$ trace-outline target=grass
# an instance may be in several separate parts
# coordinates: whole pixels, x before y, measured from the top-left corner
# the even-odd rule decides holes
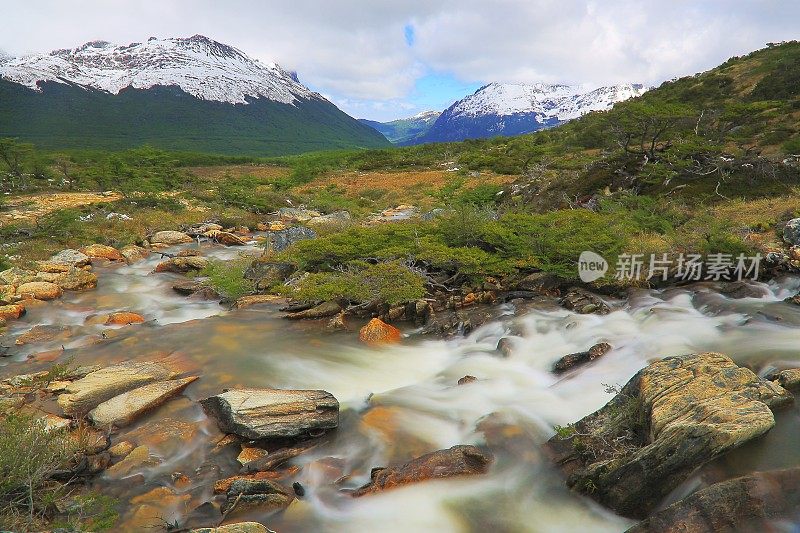
[[[222,295],[231,299],[235,299],[252,293],[255,287],[253,282],[244,278],[244,271],[249,267],[253,260],[251,256],[243,255],[236,259],[226,261],[220,260],[211,260],[207,266],[199,272],[199,276],[208,278],[206,283]]]

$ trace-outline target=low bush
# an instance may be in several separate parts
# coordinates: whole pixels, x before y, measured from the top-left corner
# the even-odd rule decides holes
[[[244,277],[244,272],[252,263],[253,257],[244,255],[236,259],[224,261],[222,260],[211,260],[207,266],[199,272],[199,276],[203,276],[208,278],[207,283],[218,292],[224,296],[233,299],[252,293],[254,289],[254,283]]]

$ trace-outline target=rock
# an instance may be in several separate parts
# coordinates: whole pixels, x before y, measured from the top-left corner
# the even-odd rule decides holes
[[[367,222],[371,224],[386,222],[393,222],[411,219],[419,215],[419,209],[412,205],[402,204],[395,207],[384,210],[379,214],[370,216]]]
[[[64,249],[50,258],[50,262],[64,264],[76,267],[80,267],[85,266],[91,263],[91,258],[87,255],[77,250],[71,249]]]
[[[296,208],[280,208],[278,211],[278,216],[284,219],[293,220],[299,222],[304,222],[322,215],[318,211]]]
[[[200,528],[191,530],[190,533],[268,533],[270,530],[260,523],[254,522],[239,522],[211,528]]]
[[[356,497],[372,494],[404,485],[428,480],[460,476],[482,474],[486,473],[493,458],[490,454],[474,446],[466,445],[459,445],[451,448],[430,453],[414,459],[404,465],[397,467],[379,468],[373,469],[370,482],[354,491],[352,495]]]
[[[57,402],[64,412],[70,414],[82,414],[88,412],[107,400],[133,389],[155,382],[174,378],[180,371],[169,362],[148,362],[128,361],[92,372],[80,379],[71,383],[67,389],[67,393],[58,397]]]
[[[458,380],[457,385],[463,385],[476,382],[479,380],[474,376],[468,375],[464,376]]]
[[[127,325],[139,323],[143,323],[145,320],[143,316],[137,313],[129,312],[116,312],[108,315],[105,319],[104,324],[107,325]]]
[[[87,415],[96,426],[110,426],[123,427],[128,425],[141,415],[159,406],[167,400],[181,392],[191,383],[197,379],[197,376],[181,379],[152,383],[126,392],[112,398],[100,404]]]
[[[270,231],[267,235],[267,250],[274,252],[280,252],[284,250],[294,243],[303,240],[313,239],[317,237],[317,233],[313,229],[302,226],[294,226],[278,231]]]
[[[56,263],[48,261],[37,261],[36,263],[37,275],[38,280],[42,280],[41,276],[44,274],[54,274],[66,272],[74,266],[64,263]],[[43,280],[48,281],[46,278]]]
[[[517,291],[531,291],[538,294],[547,295],[557,295],[565,281],[554,274],[543,272],[534,272],[513,285],[513,289]]]
[[[608,353],[612,348],[610,344],[604,342],[593,345],[587,351],[570,354],[563,357],[556,362],[553,367],[553,372],[557,374],[563,373],[577,366],[585,364],[594,360]]]
[[[242,510],[257,508],[264,511],[270,511],[284,508],[290,504],[293,497],[291,490],[271,480],[265,479],[238,479],[232,483],[226,494],[227,501],[222,509],[225,513],[235,505],[237,509]]]
[[[243,446],[240,452],[237,457],[237,461],[243,466],[256,460],[267,456],[269,453],[268,451],[261,448],[245,446]]]
[[[198,271],[203,269],[209,264],[209,260],[207,258],[196,256],[192,256],[188,257],[174,257],[158,264],[155,268],[154,272],[163,272],[186,273],[192,271]]]
[[[384,322],[377,318],[374,318],[359,330],[359,338],[362,342],[373,345],[376,345],[401,342],[401,334],[400,330]]]
[[[14,285],[0,285],[0,305],[5,305],[12,304],[15,300],[16,293],[16,289]]]
[[[777,524],[783,522],[792,530],[789,524],[797,522],[797,511],[800,506],[800,468],[795,467],[790,469],[761,472],[717,483],[702,489],[656,513],[630,529],[625,533],[729,533],[784,530]]]
[[[783,387],[787,389],[791,389],[800,388],[800,368],[794,368],[781,371],[777,376],[776,381]]]
[[[148,446],[139,446],[134,449],[121,461],[113,465],[106,470],[106,474],[110,477],[116,479],[124,478],[133,473],[135,469],[152,464],[155,462],[151,457]]]
[[[124,258],[120,251],[113,247],[100,244],[94,244],[81,248],[80,251],[92,259],[103,259],[111,261],[122,261]]]
[[[25,333],[16,338],[15,345],[22,345],[34,343],[49,342],[57,340],[65,340],[72,335],[71,327],[60,325],[36,325]]]
[[[148,257],[150,252],[145,248],[139,246],[133,245],[127,245],[120,250],[120,253],[127,263],[131,264],[144,259]]]
[[[62,431],[68,429],[71,424],[71,420],[48,413],[44,413],[37,418],[43,423],[43,427],[46,432],[57,431]]]
[[[223,230],[223,226],[216,223],[207,222],[205,223],[197,224],[193,225],[186,229],[185,233],[193,237],[200,236],[210,231],[218,231]]]
[[[51,300],[59,298],[63,295],[63,291],[61,287],[53,283],[41,281],[37,282],[33,282],[25,283],[17,287],[17,294],[23,298],[34,298],[40,300]]]
[[[37,277],[36,272],[15,267],[13,267],[4,271],[0,272],[0,283],[17,286],[35,281]]]
[[[234,303],[232,307],[235,309],[244,309],[252,306],[269,303],[281,302],[285,299],[276,295],[262,294],[257,295],[248,295],[238,298]]]
[[[572,310],[580,314],[587,314],[594,313],[603,315],[610,313],[610,308],[597,296],[583,289],[572,287],[560,301],[561,305],[567,309]]]
[[[239,246],[247,244],[247,240],[240,237],[232,233],[216,230],[211,230],[203,234],[205,237],[227,246]]]
[[[193,297],[193,298],[209,300],[218,300],[223,297],[214,289],[202,281],[188,280],[183,280],[177,282],[172,285],[172,289],[180,294]]]
[[[135,447],[133,444],[127,441],[122,441],[111,447],[108,450],[111,456],[115,458],[119,458],[127,456]]]
[[[190,243],[194,241],[193,238],[185,233],[177,231],[160,231],[153,234],[149,239],[150,243],[155,244],[168,245],[168,246],[186,243]]]
[[[308,226],[338,225],[349,222],[352,218],[349,212],[341,210],[342,211],[336,211],[329,214],[313,218],[304,222]]]
[[[512,338],[504,337],[499,339],[498,343],[495,350],[505,358],[509,358],[513,353],[513,343]]]
[[[263,258],[258,258],[244,272],[244,278],[255,282],[257,290],[264,290],[277,283],[281,283],[296,271],[296,267],[293,263],[269,261]]]
[[[296,446],[280,448],[260,457],[254,457],[246,464],[242,471],[247,472],[257,472],[272,471],[287,461],[304,453],[316,447],[316,444],[302,443]]]
[[[339,314],[342,310],[341,306],[336,301],[328,301],[306,310],[287,314],[285,318],[294,320],[305,319],[317,319],[329,317]]]
[[[347,326],[345,318],[345,313],[343,311],[330,318],[327,324],[326,328],[332,331],[347,330]]]
[[[572,489],[585,494],[625,516],[640,517],[647,515],[665,496],[702,464],[767,432],[776,423],[771,409],[791,403],[793,397],[780,386],[761,379],[748,369],[738,366],[726,356],[714,352],[668,358],[652,363],[637,373],[606,406],[582,419],[548,441],[546,449],[567,475],[567,483]]]
[[[792,245],[800,245],[800,218],[796,218],[789,220],[783,230],[783,239],[787,244]]]
[[[96,287],[98,279],[94,273],[75,267],[70,267],[66,272],[54,273],[38,273],[38,278],[56,284],[64,290],[76,291],[81,290],[92,289]]]
[[[339,412],[339,403],[330,393],[320,390],[241,389],[235,389],[200,401],[207,414],[214,418],[222,431],[235,434],[250,440],[284,437],[296,437],[307,434],[315,434],[338,426]]]

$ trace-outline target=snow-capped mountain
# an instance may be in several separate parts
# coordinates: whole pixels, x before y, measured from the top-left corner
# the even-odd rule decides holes
[[[384,123],[365,119],[359,119],[362,123],[366,124],[380,132],[392,143],[402,145],[415,144],[416,139],[426,134],[436,120],[441,115],[441,111],[424,111],[413,116]]]
[[[235,48],[200,35],[187,38],[151,38],[145,42],[119,46],[103,41],[93,41],[76,48],[14,58],[0,58],[0,136],[18,137],[54,147],[89,146],[100,148],[123,148],[146,143],[173,149],[269,155],[333,148],[386,146],[387,142],[381,135],[342,112],[335,105],[300,83],[296,74],[285,70],[275,63],[261,63]]]
[[[239,50],[200,35],[187,38],[151,38],[146,42],[119,46],[103,41],[92,41],[78,48],[56,50],[48,54],[31,55],[8,60],[0,64],[0,77],[40,91],[39,82],[48,81],[79,84],[115,94],[128,87],[147,89],[157,85],[180,87],[183,91],[200,99],[232,103],[247,103],[247,98],[266,98],[273,101],[291,104],[298,99],[323,98],[298,82],[297,78],[274,63],[265,64],[249,57]]]
[[[443,112],[420,142],[453,141],[474,138],[522,134],[557,125],[590,112],[609,110],[615,103],[643,94],[646,89],[640,84],[625,84],[596,88],[555,84],[517,84],[491,83],[482,87],[472,94],[456,102]]]

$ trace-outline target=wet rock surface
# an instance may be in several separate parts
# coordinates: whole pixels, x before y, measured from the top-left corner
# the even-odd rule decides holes
[[[200,401],[207,414],[216,420],[221,430],[252,440],[292,437],[320,433],[338,426],[339,416],[339,403],[329,392],[318,390],[244,389],[235,389]]]
[[[612,348],[610,344],[606,343],[599,343],[594,345],[586,351],[569,354],[563,357],[556,362],[553,367],[553,373],[560,374],[579,366],[586,364],[608,353]]]
[[[561,305],[567,309],[580,314],[588,314],[592,313],[604,315],[610,312],[610,307],[598,296],[580,288],[572,288],[567,291],[561,300]]]
[[[182,379],[157,382],[134,389],[114,397],[100,404],[88,413],[88,417],[96,426],[111,426],[122,427],[128,425],[143,414],[159,406],[173,396],[178,394],[182,391],[198,377],[190,377]]]
[[[694,469],[710,460],[763,434],[774,426],[775,419],[771,409],[787,405],[794,398],[779,385],[761,379],[748,369],[740,367],[726,356],[714,352],[676,357],[669,357],[651,364],[638,372],[606,406],[579,421],[551,439],[545,448],[567,475],[567,483],[572,489],[585,494],[625,516],[642,517],[648,514],[670,491],[687,478]]]
[[[782,470],[760,472],[710,485],[656,513],[630,529],[625,533],[737,533],[755,531],[780,531],[779,522],[796,522],[800,517],[800,467]]]
[[[493,459],[492,455],[474,446],[466,445],[459,445],[451,448],[430,453],[414,459],[402,466],[373,469],[370,482],[354,491],[351,495],[358,497],[376,493],[408,484],[429,480],[486,473]]]
[[[160,263],[155,267],[154,272],[161,272],[186,273],[193,271],[198,271],[204,268],[209,264],[209,260],[206,258],[198,256],[189,256],[185,257],[174,257]]]
[[[396,343],[400,342],[402,336],[400,330],[388,324],[377,318],[373,318],[370,322],[363,326],[359,332],[359,340],[367,344],[376,345]]]

